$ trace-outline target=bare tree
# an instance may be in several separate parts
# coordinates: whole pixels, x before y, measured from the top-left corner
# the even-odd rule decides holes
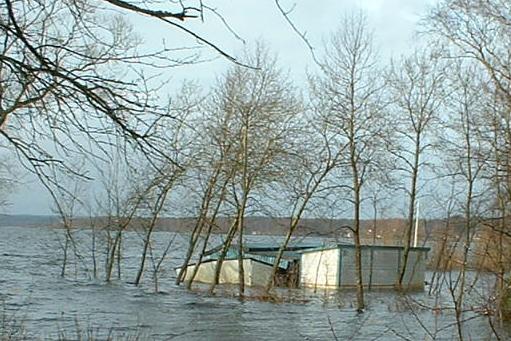
[[[493,196],[490,218],[483,222],[487,243],[485,256],[496,279],[495,296],[495,307],[499,318],[509,319],[509,299],[510,295],[509,286],[509,277],[511,254],[511,227],[509,219],[509,207],[511,200],[511,107],[507,101],[503,100],[499,90],[489,86],[484,93],[492,100],[487,101],[484,118],[485,124],[485,139],[489,147],[485,151],[488,163],[484,177]]]
[[[56,191],[56,194],[63,196],[57,198],[54,203],[55,204],[54,211],[60,218],[62,227],[64,232],[64,240],[62,243],[59,238],[62,250],[62,256],[61,277],[65,277],[69,259],[69,253],[72,252],[76,259],[80,261],[84,264],[83,259],[74,236],[76,231],[76,227],[74,222],[81,203],[78,194],[81,190],[80,186],[84,185],[79,182],[75,182],[72,190],[64,191]],[[73,262],[76,266],[77,261]],[[62,178],[60,181],[64,182]]]
[[[476,231],[475,227],[482,212],[478,214],[477,202],[481,195],[478,189],[482,174],[486,164],[486,157],[483,151],[484,142],[479,131],[482,122],[481,117],[481,109],[484,109],[484,98],[479,90],[481,86],[476,77],[477,73],[475,69],[459,63],[454,66],[455,71],[452,78],[452,88],[449,99],[451,115],[448,125],[449,142],[444,144],[447,148],[446,157],[451,164],[452,173],[461,180],[464,187],[462,193],[465,193],[465,199],[460,206],[464,212],[464,228],[462,241],[463,251],[461,268],[457,279],[453,281],[455,290],[451,291],[455,305],[458,335],[460,339],[464,339],[463,326],[464,297],[467,289],[466,276],[469,263],[470,251],[474,249],[473,241]]]
[[[389,145],[389,150],[397,160],[397,171],[405,176],[410,183],[402,187],[408,198],[408,207],[407,226],[404,243],[403,261],[397,284],[400,289],[403,285],[403,281],[407,268],[416,211],[420,174],[429,159],[423,155],[432,147],[431,139],[439,119],[439,112],[444,99],[442,84],[445,78],[445,70],[439,54],[435,52],[420,54],[416,52],[411,56],[406,58],[400,63],[393,66],[389,76],[389,86],[391,93],[392,106],[395,122],[396,136],[397,142]]]
[[[151,242],[152,234],[162,211],[165,207],[166,201],[169,194],[175,185],[176,182],[180,175],[181,172],[166,174],[153,180],[155,184],[153,189],[146,200],[149,201],[146,208],[149,212],[149,216],[145,218],[141,224],[144,230],[144,234],[143,249],[141,255],[141,260],[134,284],[138,286],[141,282],[144,271],[146,259],[150,251],[152,256]]]
[[[5,0],[0,3],[0,124],[0,135],[9,148],[15,151],[23,166],[40,178],[48,190],[63,189],[53,177],[52,167],[90,181],[93,176],[83,169],[75,168],[70,160],[85,157],[94,161],[111,159],[111,147],[129,144],[154,164],[175,163],[172,153],[161,147],[164,137],[158,130],[161,120],[168,112],[159,95],[168,78],[161,70],[197,62],[200,58],[199,45],[147,47],[141,49],[142,41],[136,30],[126,19],[125,13],[152,17],[171,29],[188,35],[192,41],[207,46],[236,64],[235,59],[208,39],[186,27],[188,21],[209,14],[223,22],[228,30],[232,31],[220,14],[202,1],[182,1],[178,3],[155,4],[151,1],[136,2],[120,0],[80,1],[37,1]],[[147,76],[157,72],[158,76]]]
[[[461,58],[467,58],[476,61],[487,74],[494,86],[495,91],[507,105],[511,106],[511,90],[510,86],[511,76],[511,52],[508,47],[511,42],[511,18],[509,17],[510,5],[507,1],[495,0],[484,1],[474,0],[447,0],[440,3],[430,14],[427,20],[429,32],[445,39],[453,48],[453,56]]]
[[[367,28],[367,21],[363,14],[358,14],[345,17],[339,30],[332,36],[325,49],[325,59],[322,63],[322,74],[314,80],[313,92],[322,99],[323,119],[329,130],[337,135],[337,144],[346,146],[346,152],[341,160],[342,168],[338,181],[349,190],[350,196],[348,200],[353,206],[353,228],[355,247],[355,262],[357,277],[357,311],[361,312],[365,309],[364,296],[364,285],[362,277],[362,268],[360,231],[362,192],[364,185],[371,174],[376,171],[383,151],[381,147],[385,134],[385,123],[382,105],[381,92],[383,85],[376,63],[375,55],[372,45],[372,37]]]
[[[126,230],[136,219],[138,213],[140,213],[150,193],[157,184],[151,181],[143,181],[143,174],[141,179],[137,177],[133,169],[129,167],[121,167],[121,162],[115,163],[111,174],[108,174],[104,184],[105,197],[102,203],[103,212],[102,213],[106,220],[104,228],[107,234],[105,272],[105,281],[111,281],[114,265],[117,264],[117,277],[121,278],[121,264],[123,235]],[[125,183],[129,180],[129,186]]]
[[[280,246],[274,261],[271,275],[265,287],[265,294],[269,293],[275,282],[275,278],[283,256],[293,235],[299,226],[302,218],[310,209],[311,204],[323,194],[331,192],[332,184],[327,180],[334,169],[340,166],[342,155],[346,152],[347,146],[338,144],[336,134],[331,132],[321,119],[321,106],[315,106],[313,98],[311,114],[303,117],[299,133],[289,151],[288,163],[285,169],[286,176],[281,179],[275,189],[279,193],[275,195],[280,204],[285,206],[284,210],[289,208],[289,225],[284,240]],[[271,211],[275,215],[275,208]]]
[[[484,169],[485,188],[489,190],[491,196],[488,200],[491,204],[487,218],[480,222],[483,227],[481,233],[485,242],[480,247],[482,255],[481,263],[483,268],[491,271],[495,274],[496,280],[495,292],[497,317],[504,318],[503,309],[509,296],[508,289],[509,285],[506,281],[506,273],[510,270],[509,263],[511,259],[511,228],[509,224],[509,204],[511,200],[511,171],[510,154],[511,140],[510,130],[511,124],[511,112],[507,103],[503,102],[500,95],[484,92],[489,99],[484,102],[486,106],[483,110],[482,119],[484,123],[479,130],[482,134],[482,139],[485,143],[482,153],[487,164]]]
[[[224,139],[234,144],[229,156],[229,167],[234,167],[236,170],[229,186],[230,192],[229,198],[235,215],[222,250],[224,256],[236,232],[238,236],[239,288],[241,296],[244,292],[243,245],[245,217],[252,200],[254,191],[264,185],[272,182],[282,175],[287,151],[286,146],[292,141],[294,118],[301,112],[301,103],[294,93],[294,87],[285,79],[285,75],[278,67],[275,60],[263,46],[259,44],[253,53],[246,56],[247,63],[256,66],[258,69],[249,69],[236,66],[229,70],[217,87],[212,98],[215,105],[215,115],[220,115],[225,123]],[[220,270],[223,260],[222,256],[217,263],[217,276]]]
[[[167,162],[165,166],[155,166],[148,163],[147,168],[152,170],[145,178],[150,179],[152,183],[148,185],[151,189],[146,200],[147,220],[142,224],[144,228],[144,244],[139,269],[135,281],[135,285],[139,285],[144,271],[145,263],[148,251],[152,251],[150,247],[152,234],[154,230],[159,217],[165,209],[168,197],[173,189],[181,182],[189,170],[195,156],[193,149],[190,145],[196,136],[196,134],[190,127],[190,117],[195,114],[202,99],[197,88],[194,84],[185,83],[174,100],[173,106],[169,110],[170,120],[163,117],[159,124],[159,129],[163,130],[168,141],[161,148],[167,150],[172,156],[173,162]]]
[[[202,190],[198,212],[195,224],[191,232],[187,252],[181,268],[176,278],[176,284],[182,283],[186,275],[188,265],[196,249],[201,235],[206,227],[202,250],[200,253],[194,271],[186,286],[190,288],[204,256],[207,251],[208,243],[212,230],[216,225],[216,220],[221,208],[225,203],[227,187],[236,171],[235,167],[229,167],[229,161],[226,157],[230,154],[231,143],[223,139],[224,135],[217,131],[213,132],[207,129],[203,129],[207,132],[206,140],[200,139],[200,143],[207,142],[202,145],[205,158],[207,165],[199,166],[195,170],[200,172],[201,176],[196,180],[200,182],[203,177],[206,180]],[[217,153],[211,152],[214,147]],[[197,183],[194,181],[192,187]]]
[[[152,267],[153,282],[154,286],[155,292],[159,292],[159,275],[162,269],[163,262],[164,262],[172,246],[177,234],[171,234],[170,238],[165,248],[159,257],[155,255],[153,248],[149,242],[149,251]]]
[[[445,0],[432,10],[426,22],[428,32],[445,40],[451,49],[450,58],[467,59],[473,61],[478,73],[481,69],[483,82],[478,91],[484,93],[486,98],[491,98],[493,103],[488,103],[487,117],[486,121],[489,125],[488,133],[485,139],[492,147],[488,150],[487,155],[491,155],[488,165],[488,172],[485,176],[489,182],[493,184],[495,200],[494,218],[483,224],[496,231],[496,240],[499,251],[504,251],[506,242],[503,237],[509,230],[507,215],[507,208],[511,199],[509,188],[510,171],[509,162],[509,113],[511,109],[511,52],[509,48],[511,41],[511,21],[509,14],[511,7],[510,2],[497,0],[482,1],[474,0]],[[505,286],[502,274],[504,270],[497,270],[497,290],[496,296],[500,298]],[[496,257],[501,263],[504,259],[504,252],[500,256]]]

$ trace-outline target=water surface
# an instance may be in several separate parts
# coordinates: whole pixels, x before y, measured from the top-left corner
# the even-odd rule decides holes
[[[423,340],[436,339],[452,340],[457,336],[449,293],[446,288],[438,295],[428,295],[428,291],[402,296],[390,291],[367,292],[368,310],[362,315],[354,311],[355,297],[352,291],[329,292],[298,289],[279,291],[285,299],[278,304],[252,299],[241,301],[231,294],[208,296],[202,290],[188,291],[174,284],[175,276],[174,268],[182,264],[187,235],[176,235],[170,252],[163,264],[159,280],[161,292],[155,294],[151,270],[152,264],[149,259],[141,287],[130,284],[135,279],[143,237],[137,232],[127,232],[123,247],[122,277],[108,284],[103,281],[104,258],[98,249],[98,279],[92,278],[90,231],[79,232],[76,236],[78,250],[83,258],[76,260],[73,256],[63,279],[61,275],[63,231],[46,228],[0,228],[0,302],[3,306],[0,315],[23,325],[26,339],[54,339],[63,333],[67,339],[91,333],[100,339],[109,335],[122,336],[139,336],[143,339],[171,340],[334,340],[334,333],[339,340],[393,340],[400,339]],[[480,311],[493,289],[491,276],[481,274],[475,288],[469,293],[464,328],[467,339],[478,340],[493,339],[487,315],[472,312]],[[157,232],[154,236],[154,254],[157,258],[173,235],[168,232]],[[510,338],[509,326],[497,326],[501,339]],[[267,241],[275,237],[250,237],[254,240]],[[102,248],[102,240],[98,238],[97,247]]]

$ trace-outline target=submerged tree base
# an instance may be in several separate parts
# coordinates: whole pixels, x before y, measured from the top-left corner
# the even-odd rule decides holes
[[[511,321],[511,286],[508,285],[502,298],[502,310],[501,308],[502,316],[503,320],[507,321]]]

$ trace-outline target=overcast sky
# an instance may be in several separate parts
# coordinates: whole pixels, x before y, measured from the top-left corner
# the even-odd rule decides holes
[[[374,32],[375,44],[382,61],[386,61],[392,56],[397,57],[410,51],[413,47],[418,22],[427,12],[428,8],[434,4],[436,0],[301,0],[281,0],[281,5],[288,10],[296,3],[290,17],[301,31],[306,31],[308,39],[320,54],[322,40],[339,27],[340,20],[345,13],[361,10],[366,13],[370,27]],[[261,39],[276,53],[282,66],[288,69],[296,83],[305,81],[306,70],[313,67],[312,58],[305,45],[291,29],[278,10],[273,0],[215,0],[214,4],[233,30],[249,44]],[[51,201],[42,187],[28,176],[10,197],[12,205],[4,209],[4,213],[19,214],[51,214]],[[167,46],[176,46],[191,45],[189,37],[152,19],[135,16],[129,16],[130,20],[144,41],[145,47],[149,49],[160,45],[163,40]],[[198,20],[184,23],[190,28],[196,31],[226,51],[234,55],[239,54],[244,48],[243,43],[227,30],[220,20],[211,14],[206,14],[204,24]],[[185,79],[194,79],[207,86],[213,82],[216,76],[228,67],[228,62],[222,58],[217,58],[210,62],[170,69],[167,76],[173,80],[172,84],[178,84]],[[212,50],[204,49],[204,56],[210,58],[216,57]]]

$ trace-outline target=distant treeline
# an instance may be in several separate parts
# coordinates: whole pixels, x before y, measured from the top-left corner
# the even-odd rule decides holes
[[[307,235],[331,237],[340,236],[349,237],[349,227],[353,226],[353,219],[302,218],[295,235]],[[361,220],[361,229],[366,235],[367,240],[373,233],[373,227],[376,226],[375,236],[379,236],[379,239],[390,239],[397,240],[403,232],[406,225],[406,220],[398,218],[387,218],[389,219],[368,220]],[[247,217],[244,225],[248,234],[280,235],[286,234],[290,218],[278,217]],[[49,215],[0,215],[0,226],[35,227],[51,227],[58,228],[62,225],[60,217]],[[171,231],[185,233],[191,232],[196,222],[196,218],[190,217],[162,217],[157,220],[156,231]],[[108,217],[75,217],[73,221],[74,228],[102,228],[108,225]],[[441,232],[445,227],[445,221],[441,219],[434,219],[430,220],[421,220],[420,240],[428,239],[432,232]],[[232,217],[219,217],[216,222],[217,226],[215,233],[226,233],[232,220]],[[146,218],[139,217],[132,220],[128,229],[135,229],[142,225]],[[463,221],[460,217],[459,221],[460,229]],[[451,229],[456,225],[451,222]]]

